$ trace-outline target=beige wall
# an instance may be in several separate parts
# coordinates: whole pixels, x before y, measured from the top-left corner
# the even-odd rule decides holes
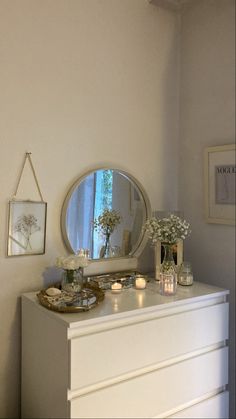
[[[186,6],[182,15],[181,84],[180,167],[180,204],[192,225],[192,235],[186,247],[186,257],[192,261],[195,277],[202,281],[230,289],[230,328],[231,340],[230,361],[231,417],[235,418],[235,410],[233,396],[235,392],[235,228],[231,226],[207,224],[204,219],[204,210],[203,151],[205,147],[226,144],[231,144],[235,142],[235,0],[194,0],[190,5]]]
[[[179,16],[158,8],[144,0],[0,0],[0,180],[1,184],[0,203],[0,266],[1,270],[0,315],[0,418],[19,417],[20,347],[20,294],[42,287],[57,256],[65,253],[60,232],[60,209],[67,189],[76,177],[91,167],[101,165],[113,165],[129,172],[141,182],[148,193],[153,209],[176,209],[178,197],[178,165],[180,161],[179,192],[179,206],[191,222],[193,233],[186,246],[186,256],[193,262],[195,278],[231,289],[231,335],[234,330],[234,227],[206,224],[204,220],[203,203],[203,148],[208,146],[234,142],[234,0],[194,0],[184,8],[182,24],[182,43],[181,110],[180,137],[178,145],[179,111],[179,67],[178,62]],[[25,151],[31,151],[33,160],[44,198],[48,202],[47,245],[45,255],[14,258],[5,258],[7,201],[13,195]],[[19,197],[37,197],[32,184],[25,179]],[[233,352],[231,348],[231,386],[233,386]]]
[[[60,209],[67,189],[78,175],[96,165],[113,165],[129,172],[139,180],[147,191],[153,208],[176,208],[177,198],[177,179],[178,75],[178,17],[166,11],[158,9],[144,0],[0,0],[0,146],[0,177],[1,183],[0,206],[0,253],[1,275],[0,302],[0,417],[19,417],[20,351],[20,295],[24,292],[39,289],[43,284],[43,274],[48,274],[57,256],[65,252],[60,232]],[[5,258],[7,210],[7,201],[13,195],[25,151],[30,151],[44,197],[48,204],[46,255],[14,258]],[[38,195],[31,193],[33,185],[25,181],[19,197],[33,198]]]

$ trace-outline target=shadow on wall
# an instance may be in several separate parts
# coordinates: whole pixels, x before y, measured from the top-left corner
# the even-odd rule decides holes
[[[21,410],[21,357],[21,297],[16,297],[16,304],[11,304],[15,309],[15,313],[12,322],[12,327],[7,332],[7,336],[3,337],[1,332],[1,339],[8,341],[9,350],[5,362],[3,362],[4,367],[0,372],[5,386],[0,389],[0,418],[4,418],[8,417],[14,419],[20,418]],[[57,283],[61,281],[61,270],[54,267],[48,267],[43,274],[43,287],[48,287],[53,284]],[[6,304],[10,305],[10,302],[5,300]],[[14,390],[14,397],[12,397],[12,393]],[[4,405],[4,411],[1,410]]]
[[[0,417],[19,418],[20,416],[21,376],[17,371],[21,371],[21,297],[17,297],[15,313],[11,328],[8,332],[7,338],[9,342],[9,350],[6,361],[4,364],[4,368],[1,372],[2,380],[5,384],[4,388],[1,388],[3,401],[1,402],[0,399],[0,406],[2,402],[6,410],[2,413],[0,408]],[[12,395],[13,390],[15,394],[13,399]],[[20,349],[16,352],[16,347]]]
[[[62,270],[59,269],[55,267],[47,267],[43,273],[42,275],[43,279],[43,288],[47,288],[60,282],[61,282],[62,278]]]
[[[162,188],[160,195],[164,204],[155,208],[159,210],[164,209],[178,208],[178,165],[177,158],[178,154],[179,114],[179,104],[178,100],[179,90],[178,86],[179,82],[179,27],[180,23],[175,13],[175,27],[170,42],[168,54],[164,68],[162,80],[162,114],[158,116],[162,124],[162,129],[163,137],[158,146],[158,153],[160,153],[161,158],[159,159],[160,165],[160,175],[162,180],[159,184],[159,188]]]

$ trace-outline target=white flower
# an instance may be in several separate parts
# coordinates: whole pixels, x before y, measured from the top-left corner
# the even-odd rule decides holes
[[[95,230],[100,231],[106,236],[110,235],[114,230],[120,223],[122,218],[118,212],[114,210],[110,210],[106,208],[102,213],[103,214],[99,215],[97,219],[94,219],[93,223]]]
[[[153,241],[151,242],[156,244],[157,240],[171,244],[174,244],[180,239],[184,240],[191,232],[190,228],[190,224],[183,220],[177,216],[171,214],[169,218],[158,219],[154,217],[147,220],[144,226],[144,231],[147,232],[148,237]]]
[[[87,258],[83,256],[73,255],[71,255],[67,257],[58,257],[56,260],[56,265],[59,269],[60,268],[67,270],[77,270],[77,269],[86,267],[88,264],[88,258]]]

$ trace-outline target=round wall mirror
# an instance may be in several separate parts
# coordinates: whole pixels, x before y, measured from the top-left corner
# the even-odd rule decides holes
[[[143,189],[137,181],[131,176],[125,172],[118,170],[105,168],[92,171],[78,179],[70,189],[63,204],[61,222],[62,233],[65,244],[69,251],[76,254],[86,252],[91,259],[98,259],[105,258],[135,256],[143,241],[144,237],[142,228],[145,222],[150,215],[150,206],[149,201]]]

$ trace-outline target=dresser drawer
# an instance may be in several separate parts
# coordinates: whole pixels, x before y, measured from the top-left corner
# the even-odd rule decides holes
[[[173,415],[167,417],[169,418],[190,419],[188,418],[195,419],[193,418],[200,419],[206,419],[204,418],[213,419],[217,418],[220,419],[227,419],[229,416],[228,401],[229,403],[229,392],[225,391],[215,396],[198,403]]]
[[[193,400],[202,397],[206,394],[225,385],[228,379],[227,372],[227,348],[225,347],[178,363],[165,368],[159,369],[135,378],[118,383],[81,396],[74,399],[70,402],[71,418],[144,418],[159,417],[163,418],[167,416],[167,412]]]
[[[169,359],[173,357],[173,363],[176,357],[225,340],[228,338],[228,303],[224,303],[195,310],[187,311],[138,323],[128,325],[81,336],[71,339],[70,344],[70,367],[71,373],[69,381],[69,388],[73,390],[78,389],[134,371],[150,366]]]

